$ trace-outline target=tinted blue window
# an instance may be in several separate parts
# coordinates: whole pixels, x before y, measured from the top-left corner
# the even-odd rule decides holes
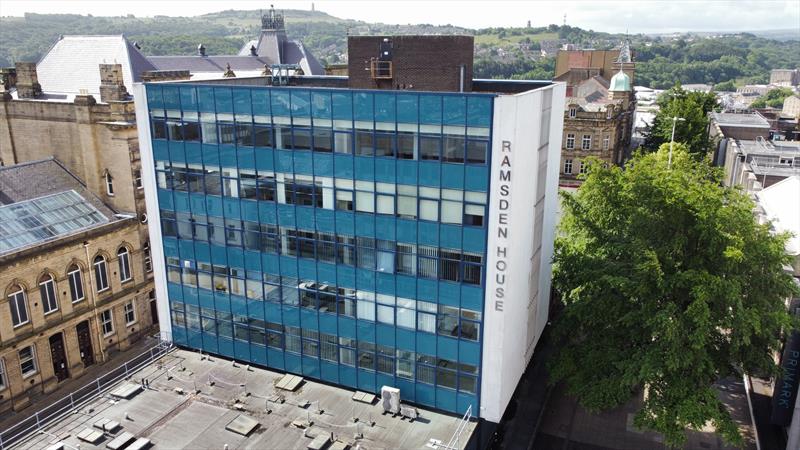
[[[467,103],[468,107],[467,122],[467,126],[485,127],[489,127],[491,123],[492,97],[474,96],[469,96]]]
[[[268,116],[271,112],[270,103],[270,90],[252,90],[251,92],[252,110],[254,115]]]
[[[163,86],[163,96],[164,108],[169,109],[180,110],[180,92],[178,86]]]
[[[443,111],[443,121],[445,125],[465,125],[466,121],[466,98],[462,96],[444,96],[443,99],[444,106]]]
[[[271,93],[271,101],[272,111],[273,115],[280,116],[290,116],[291,103],[290,96],[289,92],[280,90],[272,90]]]
[[[375,120],[381,122],[395,122],[396,118],[395,107],[395,101],[396,97],[394,93],[389,94],[383,93],[377,93],[375,96]]]
[[[335,93],[332,94],[333,116],[334,119],[345,120],[352,120],[353,116],[353,101],[351,93]]]
[[[148,105],[150,109],[162,109],[164,106],[162,94],[162,86],[154,85],[147,85],[145,89],[146,91]]]
[[[291,99],[292,117],[310,117],[311,113],[310,93],[307,91],[301,91],[293,90],[291,93]]]
[[[324,118],[328,119],[332,117],[332,105],[330,92],[313,92],[311,95],[311,100],[312,116],[315,118]]]
[[[362,92],[358,92],[353,95],[354,99],[354,116],[356,121],[374,121],[373,104],[373,94]]]
[[[214,88],[214,92],[216,105],[216,111],[219,113],[233,113],[233,103],[231,89],[229,88]]]
[[[252,114],[252,109],[250,95],[251,90],[247,89],[233,89],[233,98],[234,110],[235,114],[245,114],[249,115]]]
[[[396,102],[397,106],[397,121],[405,123],[418,123],[419,107],[419,97],[415,94],[398,93]]]
[[[210,87],[201,87],[197,87],[198,99],[199,107],[200,111],[208,112],[212,112],[216,111],[214,89]]]
[[[442,123],[442,100],[441,96],[435,95],[421,95],[419,101],[419,122],[426,124],[435,124],[437,125]]]
[[[180,88],[181,106],[184,111],[194,111],[198,109],[198,102],[197,93],[195,88],[191,86],[181,86]]]

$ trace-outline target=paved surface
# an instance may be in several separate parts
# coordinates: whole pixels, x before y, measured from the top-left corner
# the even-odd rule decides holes
[[[578,405],[574,399],[565,394],[563,384],[552,388],[547,387],[546,360],[553,351],[548,342],[549,328],[544,334],[504,416],[488,445],[491,450],[654,450],[668,449],[663,443],[663,437],[656,433],[640,431],[633,426],[633,417],[641,402],[634,400],[617,409],[597,414],[590,413]],[[756,450],[755,435],[742,380],[729,379],[718,385],[720,397],[727,406],[746,439],[745,450]],[[694,450],[732,450],[709,428],[702,432],[692,431],[687,433],[688,442],[684,448]],[[762,436],[762,450],[784,449],[785,445],[775,447],[765,446]]]
[[[316,435],[325,434],[362,449],[422,449],[432,438],[447,442],[459,424],[460,418],[419,409],[420,418],[412,422],[389,415],[382,415],[379,404],[370,405],[351,400],[354,392],[306,380],[295,392],[276,391],[274,385],[283,374],[233,363],[220,358],[202,359],[199,353],[182,350],[176,350],[134,376],[132,382],[141,383],[142,378],[149,379],[149,387],[128,400],[119,400],[106,396],[97,399],[77,413],[48,428],[48,434],[34,437],[18,448],[40,449],[59,441],[73,447],[80,443],[80,449],[103,449],[114,437],[126,432],[150,439],[156,449],[190,448],[195,449],[249,448],[260,449],[305,449]],[[75,436],[102,418],[118,421],[122,426],[113,433],[107,433],[95,445],[79,441]],[[246,437],[224,428],[240,414],[257,420],[260,426]],[[469,422],[460,442],[463,449],[475,426],[475,422]],[[266,400],[277,393],[285,395],[285,403],[273,403]],[[313,421],[312,427],[305,429],[297,428],[292,422]],[[301,407],[305,400],[311,402],[310,407]],[[183,389],[183,393],[175,392],[176,388]]]
[[[98,377],[123,364],[128,360],[150,349],[158,343],[157,339],[148,336],[143,338],[124,351],[114,353],[112,357],[104,363],[97,363],[89,367],[77,378],[70,378],[61,382],[56,390],[47,394],[41,393],[34,394],[30,405],[23,410],[5,413],[0,416],[0,430],[7,430],[13,425],[30,417],[47,406],[94,381]]]
[[[773,425],[770,421],[772,412],[773,381],[768,380],[755,377],[750,377],[750,382],[752,386],[751,396],[757,429],[761,448],[765,450],[772,449],[785,449],[787,444],[785,432],[781,427]]]
[[[533,444],[532,449],[589,450],[659,450],[668,448],[663,443],[663,437],[656,433],[636,429],[633,425],[633,417],[640,404],[640,399],[635,399],[619,408],[598,414],[590,413],[578,405],[576,401],[565,394],[563,386],[557,386],[553,391],[545,411],[539,434]],[[756,449],[753,429],[742,380],[729,379],[718,385],[721,399],[725,403],[746,439],[745,449],[750,450]],[[732,450],[736,447],[726,446],[720,437],[710,429],[702,431],[687,431],[687,444],[682,448],[694,450]]]

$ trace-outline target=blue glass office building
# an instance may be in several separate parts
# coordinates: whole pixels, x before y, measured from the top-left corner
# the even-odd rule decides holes
[[[136,87],[146,102],[137,99],[142,154],[153,243],[164,253],[157,266],[162,285],[162,331],[169,331],[176,344],[376,394],[384,385],[400,388],[402,400],[455,413],[482,411],[482,377],[503,367],[486,367],[487,337],[486,318],[495,313],[495,255],[490,207],[501,195],[493,167],[502,165],[495,106],[499,93],[450,93],[188,83],[152,83]],[[550,135],[551,111],[539,103],[534,129],[545,123]],[[536,192],[535,165],[530,176],[520,172],[518,178]],[[551,117],[561,117],[556,104]]]

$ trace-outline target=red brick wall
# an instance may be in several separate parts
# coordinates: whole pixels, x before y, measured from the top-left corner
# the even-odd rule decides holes
[[[473,54],[474,40],[472,36],[349,36],[348,41],[348,65],[349,87],[360,89],[406,89],[432,91],[459,91],[461,65],[465,65],[464,84],[464,91],[471,91],[473,72]],[[393,75],[392,79],[372,79],[370,70],[370,59],[379,57],[380,45],[384,38],[390,39],[392,46],[392,57]]]

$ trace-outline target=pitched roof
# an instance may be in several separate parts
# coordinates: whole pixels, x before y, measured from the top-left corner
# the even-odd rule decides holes
[[[54,158],[30,162],[0,168],[0,254],[9,253],[36,244],[55,239],[117,220],[114,212],[84,186],[85,185]]]
[[[187,70],[193,73],[217,72],[221,75],[225,71],[228,63],[234,72],[241,71],[262,71],[265,65],[269,66],[275,64],[298,64],[306,75],[317,75],[324,74],[324,69],[321,65],[311,54],[307,52],[302,44],[296,42],[288,41],[283,44],[283,59],[275,59],[267,55],[250,56],[248,51],[248,56],[230,55],[202,56],[198,55],[182,56],[152,56],[148,57],[149,62],[158,70]]]
[[[222,55],[224,56],[205,56],[194,55],[190,56],[152,56],[147,59],[155,66],[156,70],[187,70],[192,73],[203,72],[217,72],[221,75],[226,69],[227,64],[230,64],[231,68],[234,72],[239,71],[244,71],[263,70],[265,64],[269,65],[274,62],[266,58],[250,56]]]
[[[100,80],[99,64],[122,64],[123,80],[128,90],[132,92],[133,82],[141,81],[141,73],[155,68],[140,51],[122,35],[98,36],[67,35],[59,38],[37,64],[38,79],[44,93],[77,93],[82,89],[87,89],[90,94],[99,94]]]

